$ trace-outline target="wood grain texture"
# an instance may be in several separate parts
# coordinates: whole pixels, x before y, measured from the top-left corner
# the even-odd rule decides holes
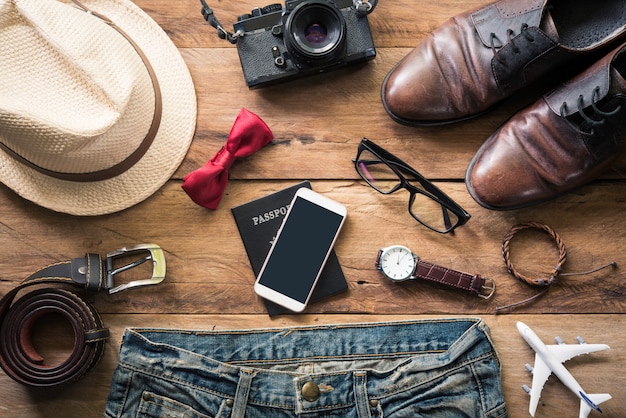
[[[123,212],[106,216],[82,218],[55,213],[27,202],[5,187],[0,187],[0,296],[41,266],[94,252],[104,254],[119,247],[154,241],[166,251],[167,278],[161,285],[112,295],[86,294],[113,333],[102,362],[81,381],[58,389],[41,391],[27,389],[0,373],[0,417],[97,417],[103,411],[124,327],[156,327],[204,329],[247,328],[459,316],[480,316],[488,323],[501,356],[505,397],[512,418],[528,417],[528,397],[520,387],[531,382],[523,364],[532,363],[533,353],[517,333],[515,322],[523,319],[547,344],[557,334],[570,343],[580,334],[589,342],[610,344],[612,350],[574,359],[566,365],[587,391],[612,393],[613,399],[602,405],[605,418],[624,417],[626,402],[626,330],[626,279],[624,254],[626,233],[626,157],[622,156],[599,180],[545,204],[515,211],[497,212],[482,208],[470,198],[463,181],[467,165],[481,144],[498,126],[541,93],[530,90],[508,101],[484,117],[456,125],[426,128],[405,127],[390,120],[380,102],[380,86],[387,72],[427,34],[452,16],[483,3],[476,0],[420,1],[395,2],[382,0],[370,18],[377,52],[376,59],[366,64],[252,92],[246,88],[235,47],[219,39],[200,15],[199,1],[136,0],[137,4],[159,23],[180,50],[192,74],[197,93],[198,119],[194,140],[186,158],[172,179],[151,198]],[[313,189],[348,206],[348,219],[335,248],[348,283],[349,291],[309,306],[304,314],[270,318],[252,288],[254,277],[229,208],[303,181],[311,180]],[[417,224],[407,212],[407,192],[384,196],[361,184],[352,164],[361,137],[367,137],[396,154],[438,185],[472,215],[472,219],[453,234],[438,235]],[[586,271],[615,260],[617,268],[582,276],[562,276],[543,297],[506,315],[494,315],[494,308],[526,299],[538,292],[509,275],[501,257],[502,238],[511,226],[528,220],[548,224],[560,234],[569,254],[562,273]],[[260,115],[273,131],[275,140],[252,156],[235,162],[230,171],[230,181],[220,207],[214,212],[195,205],[181,189],[182,176],[206,163],[222,146],[241,107]],[[486,301],[428,283],[389,283],[373,267],[378,248],[395,243],[407,245],[426,261],[495,279],[498,288],[493,299]],[[557,261],[557,250],[546,234],[526,230],[511,243],[514,265],[528,275],[546,275]],[[536,417],[575,416],[579,401],[552,377],[544,390]],[[62,323],[45,319],[36,334],[37,347],[49,358],[62,359],[71,343]],[[253,0],[208,2],[228,29],[238,16],[261,4]]]

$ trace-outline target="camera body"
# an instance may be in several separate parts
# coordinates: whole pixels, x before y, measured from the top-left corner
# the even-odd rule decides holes
[[[352,0],[286,0],[284,8],[281,4],[273,4],[260,8],[253,9],[251,13],[239,17],[238,22],[234,24],[235,33],[239,36],[236,43],[242,68],[247,85],[251,89],[278,83],[308,75],[332,70],[373,59],[376,55],[368,20],[366,14],[357,8]]]

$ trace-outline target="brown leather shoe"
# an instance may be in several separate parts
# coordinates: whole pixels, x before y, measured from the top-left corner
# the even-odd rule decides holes
[[[466,176],[466,185],[473,198],[484,207],[497,210],[514,209],[543,202],[587,183],[596,178],[612,164],[626,144],[626,43],[610,53],[584,72],[565,83],[530,106],[516,114],[487,139],[470,163]]]
[[[502,0],[454,17],[437,29],[393,68],[383,82],[381,95],[384,107],[395,121],[409,125],[433,125],[450,123],[478,116],[522,88],[549,75],[558,75],[556,83],[568,78],[563,72],[575,63],[586,66],[626,39],[626,4],[624,0],[605,0],[599,3],[582,0]]]

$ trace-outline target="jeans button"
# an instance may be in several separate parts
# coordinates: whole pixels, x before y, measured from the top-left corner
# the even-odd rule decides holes
[[[308,382],[303,385],[302,390],[301,392],[304,399],[310,402],[312,402],[316,401],[320,398],[321,394],[321,393],[318,386],[313,382]]]

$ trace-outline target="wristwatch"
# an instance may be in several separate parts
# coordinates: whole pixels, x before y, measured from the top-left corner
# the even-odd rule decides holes
[[[491,298],[495,291],[495,284],[494,279],[484,278],[479,275],[474,275],[454,270],[423,261],[408,248],[401,245],[394,245],[380,249],[376,261],[376,268],[380,271],[389,279],[395,282],[400,282],[408,280],[419,279],[428,280],[459,289],[475,294],[481,298],[486,299]]]

